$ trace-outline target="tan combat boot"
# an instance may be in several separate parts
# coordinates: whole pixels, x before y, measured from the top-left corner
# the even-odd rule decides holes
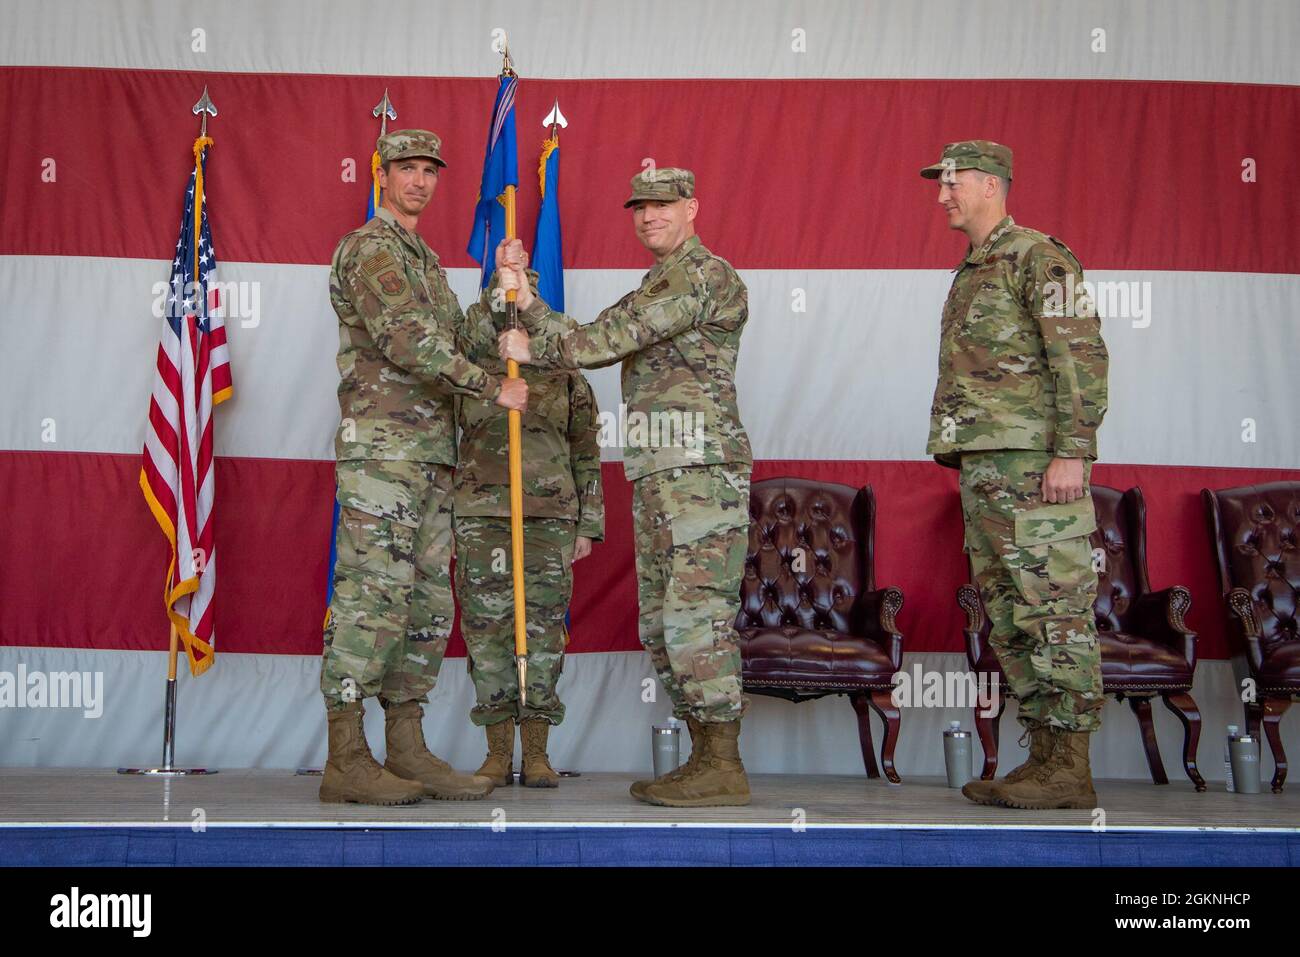
[[[691,738],[691,753],[686,763],[654,779],[637,780],[629,787],[629,793],[638,800],[646,801],[645,790],[650,784],[676,780],[683,775],[695,771],[704,755],[705,739],[701,729],[703,725],[691,715],[684,719]]]
[[[1026,777],[1032,769],[1044,763],[1052,750],[1052,735],[1048,726],[1042,725],[1027,729],[1025,733],[1029,738],[1029,754],[1028,759],[999,780],[972,780],[962,787],[961,793],[969,799],[979,804],[999,806],[998,793],[1004,785],[1014,783]],[[1019,743],[1024,744],[1024,736]]]
[[[487,778],[497,787],[504,787],[513,784],[513,757],[515,733],[515,722],[513,717],[484,727],[489,750],[483,763],[475,774]]]
[[[443,800],[480,800],[492,791],[492,782],[485,778],[462,774],[429,752],[423,735],[422,724],[423,708],[415,700],[385,706],[387,753],[385,769],[400,777],[420,784],[428,796]]]
[[[998,803],[1007,807],[1027,809],[1045,809],[1068,808],[1091,809],[1097,807],[1097,798],[1091,776],[1089,753],[1091,733],[1052,728],[1053,749],[1046,763],[1040,765],[1020,780],[997,790]]]
[[[425,790],[418,782],[404,780],[381,767],[371,754],[363,730],[363,708],[361,702],[351,702],[342,709],[328,711],[328,755],[319,791],[320,801],[330,803],[349,802],[379,805],[403,805],[419,802]]]
[[[547,742],[550,724],[543,718],[530,718],[520,722],[520,732],[523,754],[520,773],[520,782],[523,786],[535,788],[555,788],[559,786],[560,776],[550,765],[547,754]]]
[[[644,800],[655,805],[675,807],[742,806],[750,804],[750,790],[738,748],[741,721],[739,719],[725,723],[701,723],[701,729],[705,742],[705,753],[694,770],[684,774],[673,780],[656,781],[645,788]]]

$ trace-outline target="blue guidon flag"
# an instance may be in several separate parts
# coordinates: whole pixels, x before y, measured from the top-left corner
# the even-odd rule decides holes
[[[539,275],[538,290],[541,297],[555,312],[565,312],[564,285],[562,258],[562,239],[559,206],[560,151],[558,133],[544,142],[539,164],[539,181],[541,201],[533,248],[533,267]]]
[[[466,252],[482,267],[480,287],[485,288],[495,267],[495,247],[506,237],[504,195],[507,186],[519,186],[514,106],[518,79],[513,76],[501,76],[488,133],[484,164],[478,200],[475,210],[473,228]]]

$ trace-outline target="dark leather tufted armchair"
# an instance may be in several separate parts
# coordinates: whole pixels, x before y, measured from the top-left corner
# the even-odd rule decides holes
[[[1101,645],[1103,690],[1121,700],[1127,699],[1137,718],[1153,783],[1168,784],[1158,747],[1151,715],[1151,699],[1158,695],[1184,726],[1183,761],[1186,773],[1198,792],[1207,788],[1197,768],[1196,755],[1201,721],[1198,708],[1190,693],[1196,662],[1196,635],[1183,622],[1191,603],[1190,592],[1180,585],[1152,592],[1147,571],[1145,504],[1139,487],[1124,492],[1104,486],[1091,486],[1098,527],[1090,539],[1095,559],[1104,551],[1094,610]],[[975,672],[995,675],[1004,694],[1000,697],[999,718],[1006,690],[1000,666],[988,641],[990,625],[976,587],[965,584],[958,589],[958,602],[967,615],[966,639],[968,658]],[[975,724],[986,756],[981,777],[991,780],[997,767],[997,718],[981,717],[977,710]]]
[[[879,777],[872,746],[870,708],[877,710],[886,728],[880,758],[887,780],[900,783],[892,761],[900,725],[900,711],[891,703],[892,677],[900,668],[902,641],[895,620],[904,598],[898,587],[876,589],[874,574],[875,497],[869,486],[861,488],[790,478],[775,478],[752,483],[749,542],[737,624],[741,637],[746,692],[782,697],[796,702],[833,694],[847,694],[856,711],[864,764],[869,778]]]
[[[1300,482],[1281,482],[1214,491],[1202,490],[1217,568],[1232,631],[1241,638],[1233,666],[1239,682],[1252,679],[1255,699],[1245,704],[1247,727],[1257,736],[1262,722],[1276,764],[1271,790],[1281,793],[1288,769],[1279,726],[1294,697],[1300,694],[1300,622]]]

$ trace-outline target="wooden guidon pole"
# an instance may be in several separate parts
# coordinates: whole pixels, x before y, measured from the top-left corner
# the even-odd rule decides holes
[[[508,423],[511,538],[511,566],[513,583],[515,651],[518,679],[520,712],[526,707],[527,651],[525,586],[523,570],[524,558],[523,523],[521,412],[511,409],[508,413]],[[505,224],[507,241],[516,238],[516,221],[515,186],[507,186],[505,194]],[[519,328],[516,290],[508,290],[506,296],[508,319],[512,328]],[[508,378],[520,378],[519,364],[514,360],[507,360],[507,374]],[[507,48],[504,54],[503,76],[513,75]]]

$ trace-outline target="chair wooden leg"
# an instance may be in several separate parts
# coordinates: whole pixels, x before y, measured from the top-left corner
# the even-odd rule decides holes
[[[1195,701],[1189,693],[1177,692],[1161,695],[1166,708],[1178,717],[1184,728],[1183,764],[1187,775],[1194,785],[1196,792],[1205,792],[1208,786],[1200,774],[1196,762],[1197,749],[1201,727],[1201,716]]]
[[[1137,718],[1142,736],[1143,744],[1153,783],[1164,786],[1169,781],[1163,767],[1153,726],[1150,699],[1145,697],[1129,697],[1128,699],[1131,708]]]
[[[1260,736],[1263,707],[1258,701],[1245,703],[1244,707],[1247,733],[1256,738]]]
[[[1270,786],[1273,793],[1281,793],[1287,775],[1288,765],[1280,731],[1280,721],[1291,705],[1290,697],[1269,697],[1264,700],[1262,722],[1264,731],[1269,741],[1275,764],[1275,772]]]
[[[879,778],[879,772],[873,750],[873,744],[870,717],[870,699],[866,693],[858,693],[849,696],[857,717],[860,745],[865,768],[869,779]]]
[[[872,691],[870,700],[872,706],[882,718],[885,726],[885,735],[881,747],[881,765],[885,777],[890,783],[897,784],[901,783],[901,779],[894,766],[894,755],[901,719],[900,711],[893,703],[891,689]]]
[[[983,709],[977,707],[974,712],[974,722],[984,755],[984,762],[980,777],[984,780],[992,780],[995,775],[998,762],[1000,718],[1005,708],[1005,698],[999,697],[997,714],[991,717],[983,715]]]

